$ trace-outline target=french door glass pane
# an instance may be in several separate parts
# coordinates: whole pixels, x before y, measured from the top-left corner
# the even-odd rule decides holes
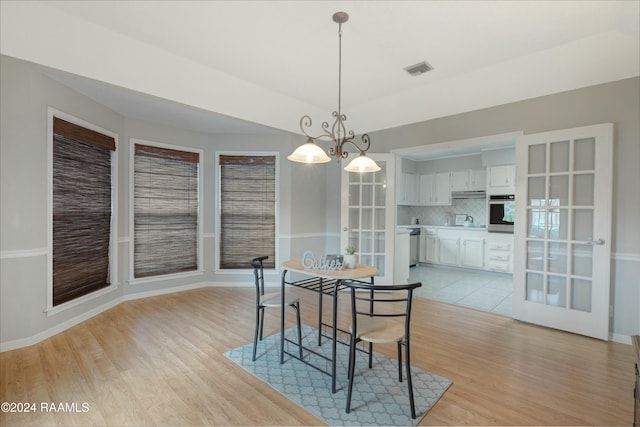
[[[350,228],[353,229],[359,229],[360,227],[360,221],[359,219],[360,209],[356,207],[352,207],[350,208],[349,209],[349,220]]]
[[[542,271],[544,267],[544,243],[540,241],[531,240],[527,242],[527,264],[526,268],[529,270]]]
[[[350,186],[349,184],[349,206],[356,206],[360,204],[360,193],[361,189],[359,184],[354,184],[356,185],[351,184]]]
[[[588,278],[592,277],[593,255],[593,245],[577,244],[573,244],[572,255],[572,274]]]
[[[379,253],[384,253],[385,249],[385,237],[384,239],[385,233],[383,232],[375,232],[374,235],[374,252]]]
[[[373,206],[373,186],[369,185],[363,185],[361,189],[362,197],[362,206]]]
[[[548,245],[548,271],[554,273],[559,273],[566,274],[567,258],[567,243],[562,243],[550,242]]]
[[[574,175],[573,196],[573,204],[580,206],[593,206],[594,202],[594,179],[595,177],[593,173],[588,173],[586,174],[580,174]]]
[[[526,210],[528,211],[528,215],[527,236],[534,238],[544,238],[544,236],[546,225],[545,209],[530,208]]]
[[[385,228],[385,224],[386,220],[385,215],[385,209],[383,208],[375,208],[374,212],[375,218],[375,222],[374,226],[375,230],[384,230]]]
[[[363,230],[369,230],[373,229],[373,209],[371,208],[362,208],[361,210],[362,218],[361,227],[359,227]]]
[[[555,142],[550,144],[550,173],[559,172],[567,172],[569,169],[569,141],[563,141],[561,142]]]
[[[546,147],[542,144],[537,145],[533,145],[529,146],[528,174],[533,174],[544,173],[546,166]]]
[[[584,139],[579,139],[574,141],[574,171],[594,170],[595,166],[595,138],[586,138]]]
[[[593,238],[593,209],[573,209],[573,240],[584,241],[591,241]]]
[[[531,302],[539,303],[543,303],[543,275],[534,273],[526,273],[526,299]]]
[[[557,176],[551,176],[550,178],[549,201],[548,206],[564,206],[568,204],[569,185],[569,180],[567,175],[559,175]]]
[[[591,312],[591,305],[592,283],[590,280],[586,280],[574,278],[572,281],[572,293],[571,308],[578,310],[587,312]]]
[[[554,240],[566,240],[568,235],[568,209],[549,209],[548,228],[548,238]]]
[[[543,176],[541,177],[530,177],[528,180],[528,203],[533,206],[544,206],[546,198],[545,193],[545,177]]]
[[[566,276],[558,276],[548,275],[548,282],[547,305],[551,305],[561,307],[566,307]]]
[[[366,253],[373,252],[373,248],[372,233],[370,232],[361,232],[361,237],[360,250],[361,252]]]

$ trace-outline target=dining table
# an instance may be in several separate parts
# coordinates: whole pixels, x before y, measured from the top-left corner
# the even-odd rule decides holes
[[[284,363],[285,354],[310,365],[322,372],[331,376],[331,385],[332,393],[336,393],[336,362],[337,334],[338,330],[337,321],[338,295],[341,290],[345,288],[344,281],[359,281],[366,283],[374,284],[374,278],[378,273],[378,269],[374,266],[363,264],[358,264],[353,268],[325,268],[312,268],[319,266],[300,259],[292,259],[282,263],[281,300],[280,363]],[[331,354],[329,358],[300,343],[296,343],[305,350],[328,361],[331,365],[330,371],[325,370],[318,366],[311,364],[296,354],[285,350],[285,340],[294,343],[285,338],[285,294],[287,285],[298,288],[309,290],[318,293],[318,346],[322,345],[323,327],[330,329],[331,333],[328,337],[331,341]],[[323,296],[332,297],[332,316],[331,323],[327,323],[323,318]],[[292,279],[292,272],[302,276]],[[348,331],[340,330],[347,335]]]

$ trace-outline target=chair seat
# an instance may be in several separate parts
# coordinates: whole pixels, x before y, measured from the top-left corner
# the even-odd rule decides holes
[[[379,317],[370,317],[360,316],[357,321],[358,333],[356,338],[357,338],[363,341],[374,343],[384,343],[397,342],[403,340],[405,332],[404,325],[402,322],[392,320]],[[354,329],[350,326],[350,333]]]
[[[266,307],[279,307],[281,304],[281,293],[277,292],[263,294],[260,299],[260,305]],[[299,302],[299,298],[296,294],[292,293],[285,293],[285,305],[290,305]]]

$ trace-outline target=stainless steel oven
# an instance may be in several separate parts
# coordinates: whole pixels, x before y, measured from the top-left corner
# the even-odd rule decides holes
[[[493,232],[514,233],[514,228],[515,200],[515,195],[491,195],[489,200],[488,219],[487,228],[489,232]]]

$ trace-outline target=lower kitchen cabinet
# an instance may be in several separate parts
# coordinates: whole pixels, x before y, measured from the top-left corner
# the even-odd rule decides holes
[[[513,235],[509,234],[492,233],[488,233],[486,245],[485,264],[487,270],[508,273],[513,273]]]
[[[460,238],[456,236],[439,236],[438,240],[439,242],[439,254],[438,261],[440,264],[453,265],[459,265],[459,246]]]
[[[513,234],[492,233],[482,230],[455,229],[439,227],[423,227],[421,232],[420,249],[420,262],[494,271],[508,273],[513,273]]]
[[[423,228],[421,232],[420,241],[419,262],[438,263],[438,238],[436,229],[428,228]]]
[[[480,268],[484,268],[484,256],[485,242],[484,238],[462,238],[460,249],[461,254],[460,265],[465,267]]]

